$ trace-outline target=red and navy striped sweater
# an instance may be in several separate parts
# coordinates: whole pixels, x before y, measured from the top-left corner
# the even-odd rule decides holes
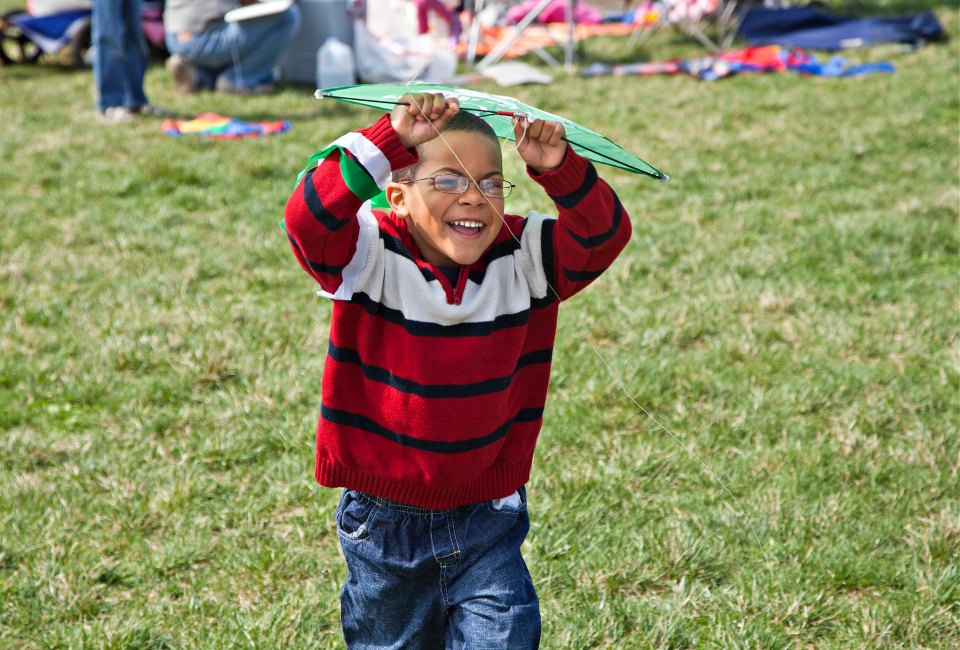
[[[569,149],[560,169],[540,175],[527,171],[554,201],[560,217],[506,215],[498,237],[475,264],[461,268],[456,285],[421,257],[404,221],[365,203],[385,186],[391,171],[416,163],[416,151],[403,147],[386,116],[368,128],[345,135],[320,153],[319,164],[304,175],[286,206],[285,227],[298,262],[334,301],[328,350],[322,381],[322,408],[317,432],[316,479],[325,486],[355,489],[422,508],[445,509],[510,495],[528,480],[546,400],[559,303],[589,284],[611,264],[630,238],[630,221],[618,198],[587,161]]]

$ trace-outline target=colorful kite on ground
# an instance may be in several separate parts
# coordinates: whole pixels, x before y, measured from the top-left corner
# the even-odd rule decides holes
[[[205,138],[216,139],[235,139],[261,137],[282,133],[290,129],[290,122],[285,120],[256,122],[247,122],[213,113],[204,113],[191,120],[178,120],[168,119],[163,122],[162,129],[168,135],[174,137],[185,135],[198,135]]]

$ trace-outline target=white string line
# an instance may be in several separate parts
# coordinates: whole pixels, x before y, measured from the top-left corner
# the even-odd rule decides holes
[[[692,457],[696,459],[706,473],[716,481],[732,499],[748,526],[765,559],[769,562],[772,558],[768,554],[750,518],[746,513],[740,502],[726,484],[701,457],[682,441],[646,409],[632,396],[628,393],[624,384],[619,376],[617,376],[592,341],[588,341],[593,350],[604,365],[610,375],[617,383],[621,392],[659,428],[665,432]]]
[[[592,341],[587,340],[593,351],[603,364],[607,371],[617,384],[621,392],[660,429],[667,433],[680,447],[697,461],[705,472],[718,483],[734,502],[740,514],[746,522],[753,536],[765,559],[769,562],[773,559],[768,554],[750,518],[737,498],[727,485],[705,461],[637,401],[626,389],[624,382],[614,371]],[[428,117],[424,116],[427,122],[434,128],[438,137],[450,151],[460,165],[466,175],[479,189],[479,185],[470,173],[451,145],[446,141],[441,132]],[[488,202],[516,243],[522,246],[522,242],[517,238],[506,222],[503,214],[499,212],[493,204]],[[545,282],[558,301],[562,301],[558,293],[545,277]],[[524,118],[524,137],[526,134],[527,120]],[[416,94],[410,93],[412,100],[416,102]],[[423,116],[422,104],[417,104]],[[410,83],[406,84],[408,91]],[[520,148],[518,144],[515,150]]]
[[[241,89],[245,90],[242,80],[243,78],[243,72],[242,63],[239,55],[238,46],[235,39],[231,43],[231,53],[233,61],[235,73],[234,74],[234,87],[239,90]]]
[[[516,142],[515,146],[511,149],[508,150],[508,152],[518,152],[519,156],[519,149],[524,141],[527,134],[527,129],[529,125],[529,121],[527,119],[523,119],[523,132],[520,140]]]

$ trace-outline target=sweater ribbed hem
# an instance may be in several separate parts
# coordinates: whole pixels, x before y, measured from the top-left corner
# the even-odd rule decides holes
[[[328,459],[318,459],[315,474],[317,482],[326,487],[341,487],[368,493],[392,501],[421,508],[436,510],[445,510],[508,496],[528,482],[533,457],[512,465],[491,467],[472,483],[444,488],[437,488],[402,483],[365,473],[359,470],[340,465]]]

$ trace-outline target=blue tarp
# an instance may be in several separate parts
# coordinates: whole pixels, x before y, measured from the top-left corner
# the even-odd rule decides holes
[[[738,29],[738,35],[751,45],[777,44],[790,48],[833,50],[884,43],[920,44],[943,36],[943,28],[933,13],[929,11],[916,15],[859,19],[851,17],[828,14],[810,6],[779,9],[751,8],[746,13]]]
[[[37,17],[25,12],[13,15],[8,19],[14,24],[20,28],[25,36],[38,47],[46,53],[53,53],[59,51],[85,25],[90,22],[91,9],[68,11]]]

